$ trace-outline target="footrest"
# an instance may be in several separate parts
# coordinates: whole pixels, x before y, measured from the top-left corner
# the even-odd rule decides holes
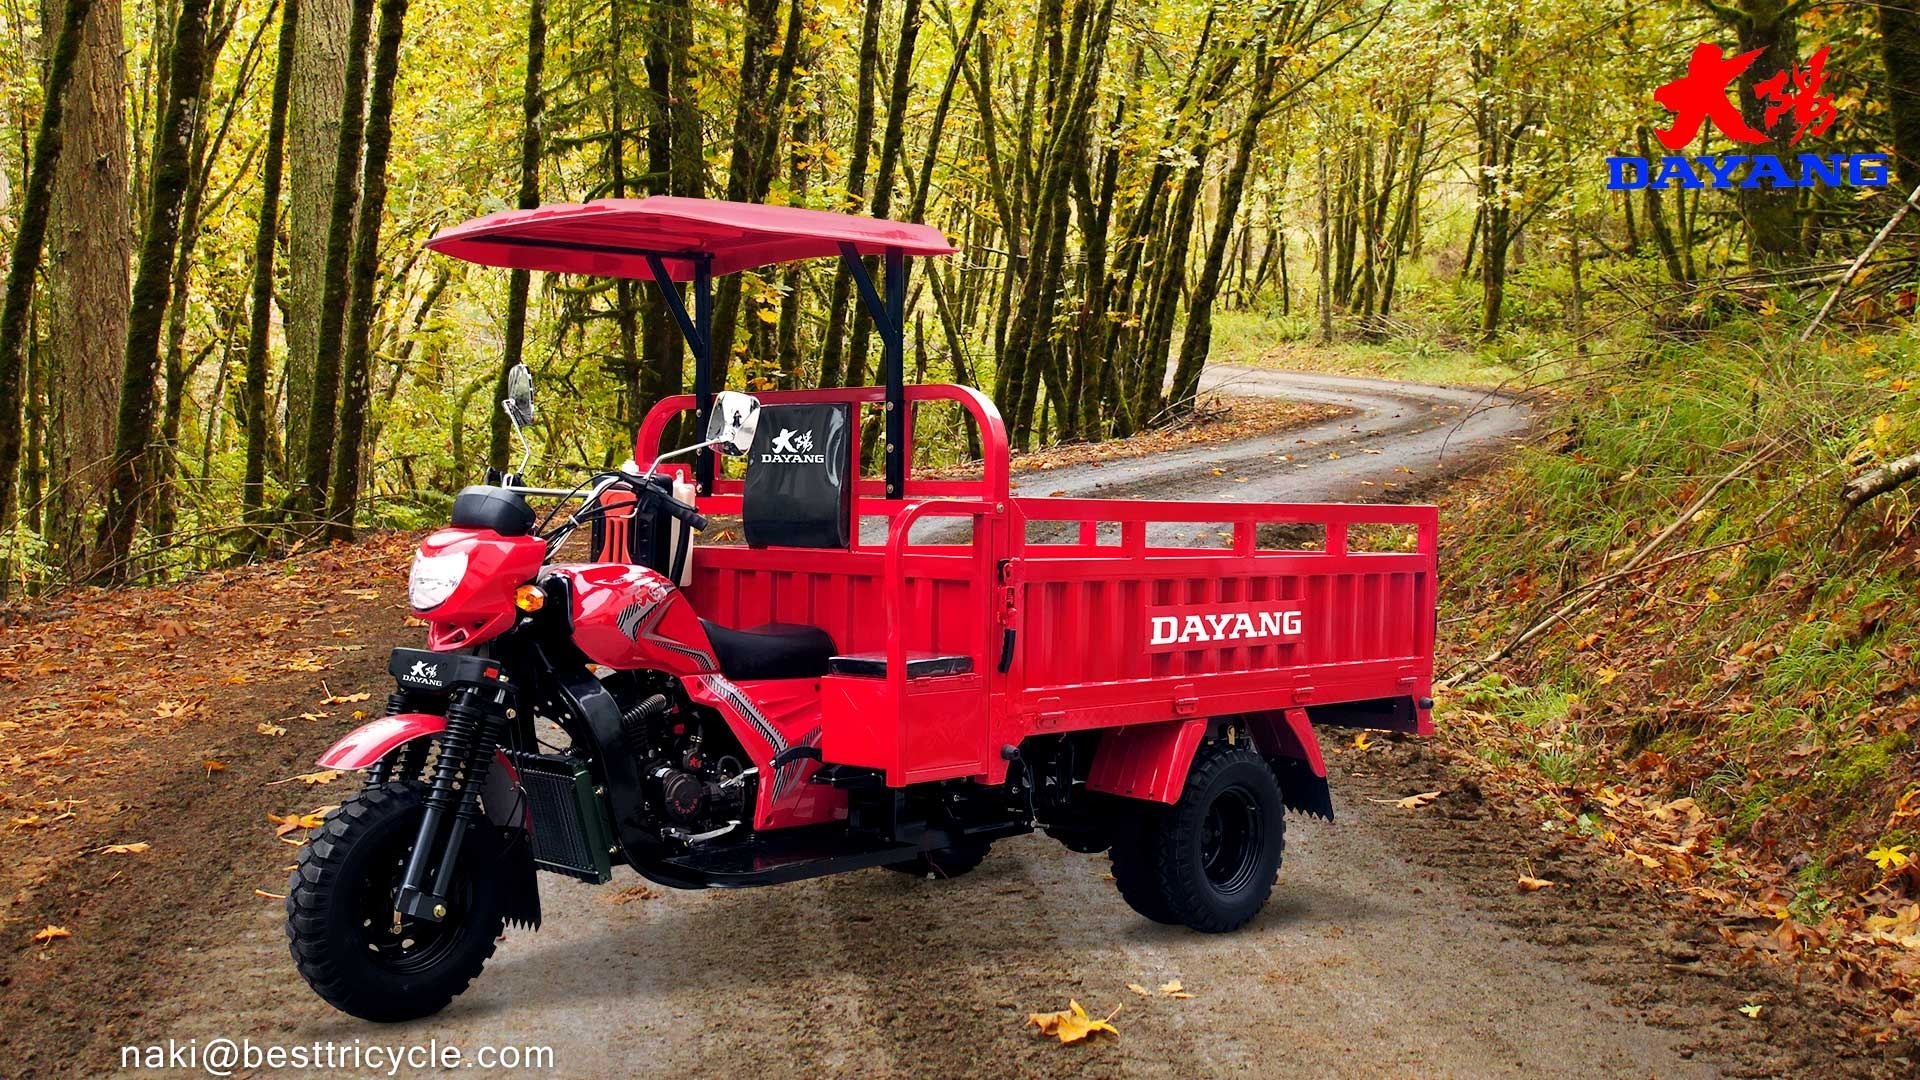
[[[948,655],[929,653],[908,653],[906,676],[911,679],[971,673],[973,669],[972,657],[964,655]],[[888,672],[887,654],[882,651],[831,656],[828,662],[828,674],[863,677],[884,678]]]

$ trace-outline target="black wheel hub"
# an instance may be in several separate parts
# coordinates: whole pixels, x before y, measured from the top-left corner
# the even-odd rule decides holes
[[[361,895],[359,925],[365,946],[376,963],[398,974],[419,974],[435,968],[455,947],[463,924],[462,915],[471,906],[465,890],[457,887],[448,899],[448,917],[437,922],[400,915],[395,907],[413,845],[414,827],[395,830],[395,834],[372,861]]]
[[[1264,827],[1258,806],[1251,792],[1237,786],[1223,791],[1210,804],[1202,826],[1200,850],[1202,869],[1209,883],[1222,895],[1237,893],[1250,886],[1263,844]]]

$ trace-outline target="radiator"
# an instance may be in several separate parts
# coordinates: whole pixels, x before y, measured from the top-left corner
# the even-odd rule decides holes
[[[612,832],[604,802],[583,762],[569,756],[511,752],[506,755],[516,768],[531,811],[534,856],[537,867],[597,884],[611,880]]]

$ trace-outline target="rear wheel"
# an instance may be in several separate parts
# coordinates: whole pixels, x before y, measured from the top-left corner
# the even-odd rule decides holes
[[[1237,930],[1261,910],[1271,893],[1284,848],[1284,806],[1275,777],[1265,762],[1249,748],[1211,741],[1198,748],[1181,798],[1171,806],[1143,808],[1137,827],[1116,841],[1111,853],[1115,881],[1124,899],[1141,915],[1158,922],[1184,925],[1207,933]]]
[[[968,843],[926,852],[912,860],[886,865],[886,869],[901,873],[932,879],[954,878],[973,870],[982,863],[991,849],[988,843]]]
[[[366,790],[347,800],[303,849],[290,881],[286,903],[289,947],[303,977],[320,997],[339,1010],[370,1021],[396,1022],[435,1014],[466,988],[492,954],[504,924],[502,890],[480,830],[471,830],[449,898],[449,916],[439,923],[397,916],[394,904],[424,811],[423,786],[417,782],[393,782]]]

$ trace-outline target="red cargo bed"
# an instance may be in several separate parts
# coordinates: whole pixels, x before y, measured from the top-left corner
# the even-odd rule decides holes
[[[1147,739],[1198,738],[1186,721],[1252,713],[1343,720],[1428,733],[1435,624],[1437,513],[1432,506],[1167,502],[1012,497],[1007,481],[1004,431],[990,401],[965,387],[909,386],[909,404],[945,399],[966,408],[979,429],[987,466],[978,480],[907,478],[904,499],[884,499],[881,480],[865,477],[855,487],[853,516],[885,523],[845,549],[754,548],[709,544],[697,548],[689,595],[706,616],[736,629],[771,622],[803,623],[827,630],[856,673],[822,678],[821,751],[825,762],[883,770],[889,786],[968,776],[997,784],[1008,770],[1002,751],[1030,735],[1157,724]],[[768,404],[840,401],[877,407],[878,388],[766,393]],[[640,432],[636,458],[648,461],[670,417],[694,405],[686,396],[658,405]],[[738,513],[740,482],[719,477],[699,508],[707,514]],[[1356,533],[1397,529],[1395,550],[1360,550]],[[861,457],[857,433],[848,452],[856,475]]]

